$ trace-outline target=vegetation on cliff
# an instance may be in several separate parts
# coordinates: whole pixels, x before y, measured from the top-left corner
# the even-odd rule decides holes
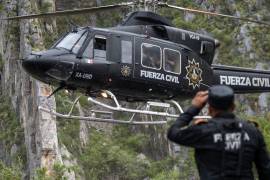
[[[0,146],[1,150],[0,157],[0,179],[13,180],[21,179],[26,161],[26,153],[24,144],[24,140],[23,129],[19,121],[16,117],[15,113],[10,105],[11,100],[1,94],[0,99]],[[1,155],[4,156],[5,157],[1,157]]]

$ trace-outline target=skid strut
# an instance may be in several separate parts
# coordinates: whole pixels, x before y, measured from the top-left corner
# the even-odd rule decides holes
[[[90,116],[82,116],[72,115],[72,113],[81,96],[77,97],[73,103],[70,110],[68,114],[59,113],[55,111],[50,108],[46,108],[39,105],[39,110],[46,112],[61,118],[73,119],[91,121],[99,122],[114,123],[122,124],[145,125],[158,125],[167,123],[166,117],[176,119],[183,111],[180,105],[176,101],[172,100],[168,101],[168,103],[158,102],[152,102],[150,101],[146,103],[145,110],[139,109],[143,106],[139,106],[135,109],[125,108],[121,106],[116,97],[112,92],[105,90],[101,93],[104,93],[114,101],[115,106],[109,105],[95,99],[91,97],[88,97],[88,101],[105,108],[114,111],[132,113],[130,120],[117,120],[112,118],[112,112],[108,111],[91,110]],[[136,114],[150,115],[152,120],[152,116],[160,116],[165,118],[161,121],[133,121]],[[168,112],[171,107],[172,104],[178,112],[177,114],[172,114]],[[150,107],[157,107],[164,110],[163,112],[159,111],[152,111]],[[206,116],[195,116],[196,119],[202,118],[207,119],[212,117]]]

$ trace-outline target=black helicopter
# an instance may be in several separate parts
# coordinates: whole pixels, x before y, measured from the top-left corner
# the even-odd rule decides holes
[[[211,37],[174,27],[170,21],[163,17],[151,11],[136,11],[129,14],[118,27],[106,28],[86,27],[76,28],[62,37],[49,49],[45,51],[32,53],[31,55],[22,61],[23,68],[33,77],[45,83],[58,87],[55,92],[62,89],[78,90],[92,97],[100,96],[102,90],[109,90],[119,98],[123,100],[130,101],[162,100],[188,98],[194,95],[197,91],[208,89],[211,85],[218,84],[223,84],[232,86],[236,93],[270,92],[270,72],[236,67],[217,65],[212,64],[216,48],[219,46],[219,41]],[[48,13],[37,15],[30,15],[7,18],[8,19],[22,19],[60,15],[92,12],[134,5],[133,3],[122,3],[122,4],[70,11],[63,11],[52,13]],[[259,21],[227,15],[178,7],[158,2],[156,5],[187,11],[244,20],[262,24],[270,25],[266,22]]]

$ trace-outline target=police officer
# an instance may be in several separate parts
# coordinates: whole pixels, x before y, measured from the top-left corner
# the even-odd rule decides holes
[[[210,87],[208,91],[201,91],[196,94],[192,101],[192,106],[185,111],[175,122],[170,128],[168,132],[168,139],[181,145],[193,147],[195,148],[195,157],[197,166],[201,180],[220,180],[224,179],[229,180],[253,180],[254,178],[252,171],[252,164],[255,163],[260,180],[270,180],[270,160],[263,137],[260,131],[256,128],[254,124],[246,121],[240,120],[233,114],[234,106],[234,92],[230,87],[221,85]],[[208,109],[209,115],[213,117],[208,121],[200,119],[189,125],[195,115],[196,116],[200,111],[208,101]]]

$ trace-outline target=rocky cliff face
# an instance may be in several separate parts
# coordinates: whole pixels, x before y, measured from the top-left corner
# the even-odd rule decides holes
[[[64,10],[78,8],[85,7],[89,7],[96,6],[98,2],[99,1],[90,0],[92,1],[78,0],[77,1],[71,0],[55,0],[56,11],[57,10]]]
[[[54,98],[47,99],[47,95],[51,93],[51,88],[29,77],[22,69],[20,60],[29,54],[32,50],[32,48],[39,49],[43,49],[43,39],[39,21],[35,20],[24,20],[22,21],[1,21],[1,45],[2,57],[4,62],[2,80],[1,84],[2,90],[2,95],[11,97],[11,106],[14,108],[18,118],[16,119],[20,122],[24,132],[24,140],[26,149],[27,163],[25,175],[25,178],[33,178],[36,173],[36,168],[45,168],[49,171],[45,173],[52,173],[53,165],[56,161],[61,162],[61,157],[59,153],[56,125],[56,118],[47,113],[42,112],[38,110],[38,106],[50,106],[51,108],[55,108],[55,102]],[[1,17],[29,14],[37,10],[38,6],[37,2],[32,2],[24,0],[12,1],[5,1],[1,3],[5,11],[2,12]],[[54,1],[46,1],[46,3],[50,3],[54,7]],[[11,153],[7,151],[6,157],[9,157]],[[48,23],[46,26],[50,26]]]

